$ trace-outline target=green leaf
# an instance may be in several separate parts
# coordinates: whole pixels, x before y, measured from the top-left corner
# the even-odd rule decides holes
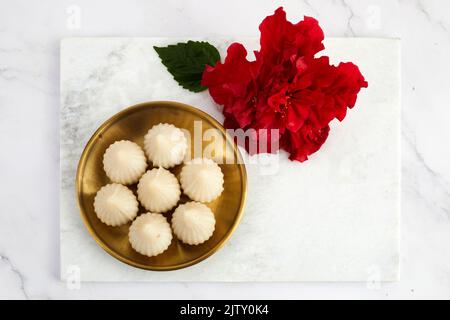
[[[154,47],[162,62],[178,83],[184,88],[194,92],[199,92],[208,88],[201,86],[202,75],[206,65],[214,66],[220,59],[220,55],[217,49],[212,45],[207,42],[201,41],[189,41],[186,43],[179,43],[165,47]]]

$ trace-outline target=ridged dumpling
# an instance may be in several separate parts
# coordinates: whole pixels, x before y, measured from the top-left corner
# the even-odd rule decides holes
[[[97,216],[102,222],[110,226],[120,226],[132,220],[137,216],[138,210],[138,202],[136,197],[130,189],[120,184],[113,183],[103,186],[97,193],[94,200],[94,209]]]
[[[149,211],[161,213],[165,212],[173,208],[178,202],[180,198],[181,192],[179,183],[176,177],[169,171],[163,168],[155,168],[148,171],[143,175],[139,181],[137,189],[138,198],[142,205]]]
[[[136,183],[144,173],[147,167],[147,161],[144,152],[140,146],[133,142],[126,140],[120,140],[122,141],[117,141],[110,145],[105,152],[103,158],[103,164],[106,174],[112,182],[118,183],[126,185]]]
[[[129,241],[133,249],[141,254],[151,257],[162,253],[168,248],[172,240],[172,232],[169,224],[163,215],[149,212],[141,215],[135,219],[129,229]]]
[[[223,190],[224,176],[220,168],[213,160],[206,158],[196,158],[187,162],[181,171],[180,176],[181,187],[186,195],[193,200],[203,202],[209,202],[217,198],[221,194]]]
[[[179,206],[175,211],[172,217],[172,227],[175,234],[181,241],[187,244],[194,245],[203,243],[211,237],[215,228],[215,219],[214,214],[208,206],[198,202],[189,202]]]
[[[185,156],[188,147],[187,140],[182,130],[171,124],[161,123],[160,124],[153,126],[144,137],[144,149],[149,159],[153,164],[154,166],[159,167],[170,168],[181,163]]]

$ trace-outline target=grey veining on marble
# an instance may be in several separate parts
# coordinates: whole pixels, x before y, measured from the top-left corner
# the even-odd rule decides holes
[[[74,183],[77,163],[83,148],[90,136],[103,121],[125,107],[141,102],[155,100],[172,100],[184,102],[198,107],[222,121],[218,106],[213,103],[207,92],[199,94],[188,92],[177,85],[160,61],[153,48],[187,40],[168,38],[68,38],[61,41],[61,276],[65,280],[75,265],[81,271],[81,281],[361,281],[365,282],[372,276],[381,281],[394,281],[398,279],[398,248],[400,201],[400,70],[399,41],[390,39],[327,39],[325,52],[334,64],[344,61],[352,61],[359,66],[369,83],[369,88],[361,92],[356,106],[342,123],[333,122],[329,139],[321,151],[302,164],[290,161],[284,152],[277,156],[266,157],[268,163],[252,164],[254,157],[247,159],[248,183],[248,198],[242,222],[229,242],[219,252],[197,265],[181,270],[162,273],[135,269],[115,260],[100,249],[88,235],[80,219],[74,197]],[[225,57],[230,40],[209,39]],[[258,38],[239,38],[250,52],[258,48]]]
[[[287,0],[282,2],[291,21],[296,21],[304,15],[317,17],[327,36],[397,37],[402,39],[402,164],[401,281],[393,283],[359,283],[199,283],[192,282],[136,283],[86,283],[74,288],[59,280],[59,107],[59,42],[62,37],[84,36],[159,37],[212,37],[235,38],[242,35],[258,36],[257,24],[279,5],[273,1],[265,0],[211,0],[209,6],[201,6],[197,1],[137,0],[132,3],[125,1],[33,1],[18,0],[5,3],[0,11],[0,142],[3,151],[0,158],[2,212],[0,216],[0,253],[4,258],[0,260],[0,298],[25,298],[24,289],[28,297],[42,299],[81,298],[182,299],[217,298],[223,299],[338,298],[343,299],[450,298],[450,232],[450,176],[448,139],[450,135],[448,102],[450,98],[448,87],[450,40],[449,2],[441,0],[375,0],[371,1],[351,0]]]

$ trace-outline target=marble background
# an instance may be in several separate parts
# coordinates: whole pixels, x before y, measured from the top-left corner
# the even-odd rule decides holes
[[[76,168],[83,149],[93,132],[108,118],[125,107],[146,101],[175,100],[193,105],[223,122],[223,116],[207,91],[196,93],[189,92],[177,84],[164,66],[153,48],[186,41],[186,38],[122,38],[79,37],[62,39],[60,50],[61,103],[60,118],[60,165],[61,169],[60,212],[61,279],[68,281],[216,281],[397,281],[399,271],[400,161],[400,41],[396,39],[362,38],[328,38],[324,43],[326,49],[319,54],[327,54],[334,65],[347,60],[357,64],[370,87],[361,91],[354,109],[349,111],[344,122],[332,121],[329,139],[319,151],[302,164],[290,161],[286,152],[251,157],[243,150],[248,178],[247,199],[243,216],[238,228],[223,248],[205,261],[185,269],[168,272],[150,272],[130,267],[112,258],[98,246],[88,233],[80,217],[75,195]],[[249,52],[259,49],[259,38],[226,39],[213,37],[207,39],[225,57],[228,46],[234,41],[242,43]]]
[[[2,210],[0,216],[0,298],[238,298],[450,298],[450,292],[450,168],[448,164],[450,127],[446,125],[450,92],[448,88],[450,33],[449,2],[443,0],[365,1],[358,0],[274,1],[209,1],[206,7],[202,1],[74,1],[3,1],[0,16],[0,143],[2,151],[0,158],[1,196]],[[69,36],[166,36],[188,37],[257,35],[257,26],[263,17],[272,12],[280,4],[284,5],[290,19],[297,19],[304,14],[318,17],[327,36],[398,37],[402,39],[402,155],[402,188],[401,281],[397,283],[376,284],[354,283],[91,283],[83,283],[80,288],[59,281],[58,253],[59,175],[59,39]]]

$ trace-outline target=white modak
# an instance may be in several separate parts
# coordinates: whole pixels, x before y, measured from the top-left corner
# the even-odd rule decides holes
[[[206,158],[196,158],[187,162],[180,173],[180,178],[181,186],[185,194],[189,196],[192,200],[202,202],[209,202],[219,197],[223,190],[224,176],[219,166],[213,160]]]
[[[169,246],[173,238],[170,225],[162,214],[152,213],[148,212],[148,213],[143,214],[134,220],[129,229],[129,242],[134,250],[144,255],[151,257],[163,253]]]
[[[138,144],[127,140],[120,140],[122,141],[117,141],[110,145],[105,152],[103,158],[103,164],[105,172],[112,182],[128,185],[131,184],[136,183],[144,173],[147,167],[147,161],[144,152]]]
[[[209,207],[202,203],[196,202],[189,202],[178,206],[172,217],[172,227],[176,236],[183,242],[191,245],[195,245],[203,243],[211,237],[215,229],[215,219],[214,214]]]
[[[176,177],[169,171],[163,168],[155,168],[148,171],[143,175],[139,181],[137,189],[138,198],[142,205],[149,211],[161,213],[165,212],[176,206],[180,198],[181,192],[179,183]]]
[[[186,137],[181,129],[178,128],[171,124],[161,123],[160,124],[153,126],[144,137],[144,149],[149,159],[153,164],[154,166],[159,167],[170,168],[181,163],[184,159],[188,146]]]
[[[110,226],[120,226],[132,220],[137,216],[138,210],[138,202],[132,191],[128,187],[114,183],[103,186],[97,193],[94,200],[94,209],[98,218],[104,223]]]

